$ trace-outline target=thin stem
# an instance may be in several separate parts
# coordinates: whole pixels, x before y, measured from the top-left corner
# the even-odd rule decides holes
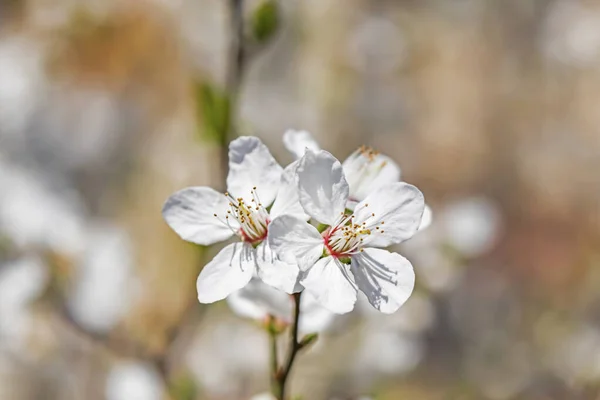
[[[277,332],[273,329],[269,329],[270,351],[270,365],[271,389],[273,393],[279,393],[279,383],[277,379],[277,376],[279,368],[278,359],[277,336]],[[273,317],[268,317],[271,318],[271,322]]]
[[[226,175],[228,169],[228,143],[236,136],[235,127],[235,122],[237,118],[238,99],[246,65],[246,49],[244,11],[243,0],[228,0],[228,4],[230,17],[228,57],[227,61],[225,82],[228,105],[227,120],[225,124],[225,131],[221,133],[222,165]]]
[[[230,95],[237,95],[243,77],[246,61],[245,38],[244,34],[245,26],[244,15],[243,0],[229,0],[230,22],[230,45],[228,59],[226,83],[227,90]]]
[[[294,310],[292,326],[290,328],[290,338],[287,359],[285,363],[278,372],[277,377],[277,390],[272,393],[279,400],[285,400],[286,392],[286,386],[289,375],[294,363],[296,356],[302,347],[298,339],[298,331],[300,316],[300,305],[302,292],[292,294],[294,302]]]

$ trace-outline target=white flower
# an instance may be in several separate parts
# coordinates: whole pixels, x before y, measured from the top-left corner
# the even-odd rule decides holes
[[[342,164],[343,169],[349,188],[349,194],[347,208],[353,209],[358,202],[364,200],[370,193],[379,188],[400,180],[401,171],[398,165],[390,158],[377,152],[369,147],[362,146],[351,154]],[[298,158],[302,157],[307,149],[314,151],[320,150],[319,146],[309,132],[305,131],[299,131],[289,130],[284,133],[283,139],[285,147]]]
[[[358,202],[363,200],[372,192],[387,185],[400,181],[401,177],[401,169],[392,159],[368,147],[362,146],[350,155],[342,164],[343,169],[349,188],[349,198],[346,207],[352,210]],[[283,140],[285,147],[297,158],[301,158],[307,149],[314,151],[321,149],[309,132],[289,130],[284,133]],[[418,230],[422,230],[431,225],[433,216],[431,208],[425,204],[425,210]]]
[[[293,302],[290,296],[264,283],[257,279],[252,279],[248,285],[241,289],[231,294],[227,299],[230,308],[237,314],[243,317],[251,318],[257,320],[264,320],[269,316],[273,316],[288,323],[292,323]],[[301,299],[301,314],[299,324],[299,331],[303,334],[323,331],[330,325],[334,318],[334,314],[319,305],[309,293],[304,293]]]
[[[266,242],[269,222],[277,216],[288,214],[301,218],[306,218],[298,201],[294,178],[297,163],[293,163],[284,170],[274,159],[265,145],[256,137],[240,137],[229,144],[229,173],[227,177],[227,193],[222,194],[209,187],[190,187],[175,193],[168,199],[163,208],[163,217],[169,225],[182,239],[201,245],[210,245],[236,236],[242,241],[227,245],[204,267],[197,280],[198,300],[203,303],[210,303],[223,299],[249,282],[257,268],[259,275],[265,282],[289,293],[299,290],[297,282],[298,266],[277,260]]]
[[[274,219],[270,226],[268,238],[271,248],[279,255],[290,262],[297,262],[302,272],[301,284],[315,297],[317,301],[332,312],[345,313],[353,310],[358,288],[362,291],[374,307],[385,313],[391,313],[397,310],[411,294],[414,286],[414,273],[410,262],[399,254],[376,248],[399,243],[412,237],[419,227],[424,208],[423,194],[414,186],[399,181],[377,189],[357,205],[353,213],[348,216],[345,211],[349,190],[340,162],[326,151],[313,152],[308,150],[300,161],[297,170],[299,200],[306,212],[317,221],[328,226],[321,234],[315,227],[294,216],[282,216]]]

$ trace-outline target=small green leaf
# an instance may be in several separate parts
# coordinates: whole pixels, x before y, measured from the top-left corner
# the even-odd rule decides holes
[[[300,348],[304,348],[316,342],[317,341],[319,336],[318,333],[311,333],[306,335],[299,341]]]
[[[263,43],[272,38],[279,26],[279,13],[278,6],[275,0],[263,0],[256,8],[252,14],[251,21],[252,34],[254,39],[259,43]]]
[[[213,141],[219,144],[225,144],[230,125],[230,100],[227,94],[221,89],[206,83],[195,83],[194,87],[197,117],[200,136],[203,140]]]

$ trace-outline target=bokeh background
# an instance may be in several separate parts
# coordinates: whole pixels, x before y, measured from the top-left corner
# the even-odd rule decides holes
[[[305,399],[474,399],[591,400],[600,398],[600,2],[589,0],[282,0],[276,3],[278,28],[273,36],[252,46],[229,111],[223,104],[230,83],[230,2],[221,0],[0,0],[0,398],[10,400],[46,399],[137,400],[247,399],[268,389],[268,339],[257,323],[233,315],[224,301],[210,306],[196,304],[195,279],[202,266],[219,248],[202,249],[182,241],[161,220],[161,204],[175,190],[195,184],[224,188],[221,114],[232,120],[231,132],[260,136],[283,165],[293,160],[280,139],[287,128],[310,130],[323,147],[342,159],[363,143],[394,158],[402,167],[403,179],[421,188],[433,210],[433,224],[398,249],[413,262],[418,280],[415,293],[398,313],[384,317],[359,304],[354,313],[338,318],[296,365],[291,390]],[[251,21],[263,2],[244,0],[246,20]]]

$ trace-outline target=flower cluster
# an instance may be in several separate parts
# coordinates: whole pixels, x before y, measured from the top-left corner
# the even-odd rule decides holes
[[[307,132],[288,131],[284,136],[284,144],[298,159],[283,169],[262,142],[254,137],[241,137],[231,142],[229,150],[229,170],[226,193],[220,193],[208,187],[190,187],[173,194],[164,205],[163,215],[169,226],[185,240],[202,245],[208,245],[235,237],[239,240],[226,246],[204,267],[197,280],[198,300],[203,303],[215,302],[233,294],[230,303],[239,304],[244,292],[237,292],[253,281],[252,285],[265,284],[287,293],[306,291],[314,301],[330,312],[342,314],[353,310],[358,291],[363,292],[373,307],[384,313],[395,312],[412,293],[415,278],[412,266],[407,259],[383,248],[408,240],[431,219],[428,213],[424,216],[425,205],[422,193],[414,186],[400,181],[400,169],[391,159],[363,146],[341,163],[333,156],[320,148]],[[262,301],[266,314],[277,315],[278,301]],[[245,290],[249,293],[268,293],[264,289],[257,292]]]

